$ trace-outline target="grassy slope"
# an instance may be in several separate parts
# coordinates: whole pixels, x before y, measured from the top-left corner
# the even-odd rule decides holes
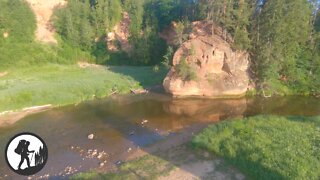
[[[120,93],[125,93],[129,92],[131,88],[142,88],[142,86],[148,86],[158,84],[160,84],[165,74],[165,70],[157,72],[152,71],[152,67],[118,67],[110,69],[101,67],[97,68],[88,68],[82,69],[74,65],[51,65],[53,64],[39,67],[28,67],[21,69],[16,69],[6,70],[10,73],[4,77],[0,77],[0,112],[11,110],[19,110],[25,107],[48,104],[57,105],[62,105],[78,103],[84,100],[89,100],[98,97],[98,98],[108,96],[113,90],[117,90]],[[126,74],[125,72],[131,72]]]
[[[210,126],[193,139],[192,143],[197,148],[203,148],[223,157],[238,168],[254,179],[320,179],[320,117],[309,118],[297,117],[257,116],[241,120],[227,121]]]

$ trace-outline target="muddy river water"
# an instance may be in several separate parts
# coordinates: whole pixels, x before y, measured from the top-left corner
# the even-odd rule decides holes
[[[182,99],[173,99],[168,96],[160,94],[149,94],[147,95],[130,95],[114,96],[106,99],[93,101],[54,109],[28,116],[13,124],[0,127],[0,179],[26,179],[26,177],[16,175],[8,167],[4,157],[6,144],[11,137],[20,132],[31,132],[39,135],[47,144],[49,151],[48,161],[44,169],[32,178],[63,179],[77,172],[88,171],[92,169],[104,171],[115,168],[116,164],[124,161],[138,150],[146,151],[155,144],[173,141],[178,138],[187,142],[193,134],[210,124],[236,117],[245,117],[260,114],[295,115],[313,116],[320,115],[320,100],[313,97],[280,97],[264,98],[220,99],[198,99],[194,98]],[[93,139],[88,139],[88,134],[93,134]],[[173,146],[178,143],[172,142]]]

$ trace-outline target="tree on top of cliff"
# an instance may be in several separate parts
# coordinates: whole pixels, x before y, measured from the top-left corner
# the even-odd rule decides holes
[[[235,48],[245,50],[249,49],[251,46],[249,35],[250,19],[254,12],[255,3],[251,0],[228,0],[230,1],[222,0],[199,0],[199,3],[207,5],[201,6],[206,14],[206,18],[214,24],[217,24],[223,28],[224,39],[227,39],[227,33],[229,33],[233,36],[234,40],[233,44]]]

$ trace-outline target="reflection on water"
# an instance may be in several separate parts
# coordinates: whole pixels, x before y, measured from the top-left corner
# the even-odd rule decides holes
[[[85,152],[90,149],[99,151],[105,151],[108,155],[108,163],[112,164],[118,160],[129,155],[129,149],[142,148],[157,141],[184,131],[193,126],[202,126],[228,118],[248,116],[259,114],[302,115],[320,115],[320,103],[319,99],[301,97],[273,98],[263,99],[259,98],[249,99],[232,99],[228,100],[216,99],[172,99],[168,96],[156,94],[151,94],[147,95],[135,95],[117,96],[106,99],[81,104],[77,106],[71,106],[55,109],[37,114],[32,115],[10,126],[4,127],[0,127],[0,154],[4,154],[5,146],[10,137],[17,133],[26,131],[35,133],[39,135],[45,140],[49,150],[49,157],[47,165],[38,175],[44,175],[50,172],[50,177],[54,176],[61,177],[66,167],[71,167],[75,168],[79,171],[86,171],[92,168],[99,167],[100,159],[81,156],[80,150]],[[5,165],[5,161],[3,157],[0,161],[0,178],[6,174],[12,178],[21,178],[14,175]],[[89,140],[86,136],[92,133],[94,134],[94,140]],[[146,119],[147,123],[141,123]],[[80,148],[78,152],[75,147]]]

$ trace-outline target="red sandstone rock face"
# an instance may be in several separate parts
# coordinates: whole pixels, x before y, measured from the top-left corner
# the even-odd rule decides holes
[[[211,26],[204,22],[195,22],[193,25],[193,31],[190,35],[188,41],[184,42],[180,48],[176,52],[173,59],[173,66],[164,80],[163,85],[166,91],[167,92],[175,96],[208,96],[212,97],[227,96],[236,96],[244,94],[247,91],[249,82],[248,68],[249,60],[249,56],[247,52],[233,50],[228,42],[224,40],[219,32],[212,35]],[[176,71],[176,65],[179,64],[182,59],[185,59],[188,65],[195,67],[195,69],[197,76],[196,80],[188,81],[181,79]],[[220,30],[215,27],[214,31]]]
[[[108,33],[106,38],[108,50],[111,51],[116,52],[122,50],[128,53],[129,53],[132,47],[131,46],[129,43],[129,37],[130,35],[129,28],[131,21],[129,14],[126,11],[125,13],[124,11],[122,20],[111,30],[113,31]],[[121,49],[120,50],[116,43],[120,43],[121,47]]]

